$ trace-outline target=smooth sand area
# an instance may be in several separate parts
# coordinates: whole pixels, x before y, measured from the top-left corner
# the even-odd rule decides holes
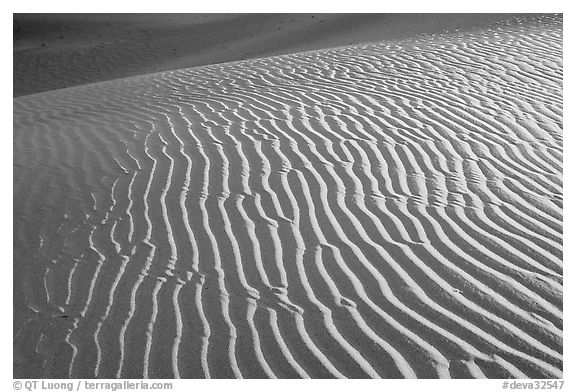
[[[489,27],[405,37],[389,41],[148,74],[14,98],[14,378],[207,378],[380,378],[558,378],[563,376],[563,343],[562,16],[527,16]],[[118,65],[127,57],[124,49],[117,54]]]
[[[261,14],[141,14],[137,15],[107,14],[31,14],[14,14],[14,97],[89,83],[161,71],[261,57],[384,40],[400,39],[420,34],[428,34],[457,30],[466,31],[485,27],[495,22],[515,18],[510,14]]]

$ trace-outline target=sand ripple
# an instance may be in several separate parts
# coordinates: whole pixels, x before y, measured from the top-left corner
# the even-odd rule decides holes
[[[88,85],[14,99],[14,169],[15,377],[101,378],[349,377],[353,378],[448,377],[562,377],[562,19],[548,16],[470,33],[443,35],[180,70]]]

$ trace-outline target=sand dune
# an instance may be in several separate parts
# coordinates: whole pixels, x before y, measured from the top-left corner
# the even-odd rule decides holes
[[[14,97],[84,84],[162,71],[291,53],[322,49],[376,41],[407,38],[419,34],[430,34],[456,30],[465,31],[480,29],[496,22],[509,20],[519,17],[511,14],[135,14],[14,14]]]
[[[471,32],[444,34],[171,71],[69,88],[14,99],[14,377],[103,378],[218,378],[241,377],[457,378],[562,377],[562,19],[558,16],[536,16]]]

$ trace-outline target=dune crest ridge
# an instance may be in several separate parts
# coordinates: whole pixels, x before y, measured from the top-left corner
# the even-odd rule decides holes
[[[14,98],[14,378],[275,378],[438,378],[561,378],[562,370],[562,16],[546,15],[472,32],[447,34],[169,71]]]

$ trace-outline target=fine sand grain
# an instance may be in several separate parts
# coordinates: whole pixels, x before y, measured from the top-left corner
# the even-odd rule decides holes
[[[457,378],[562,377],[562,17],[549,15],[528,17],[480,30],[435,34],[415,38],[156,73],[14,98],[14,377],[100,378],[215,378],[308,377]]]

